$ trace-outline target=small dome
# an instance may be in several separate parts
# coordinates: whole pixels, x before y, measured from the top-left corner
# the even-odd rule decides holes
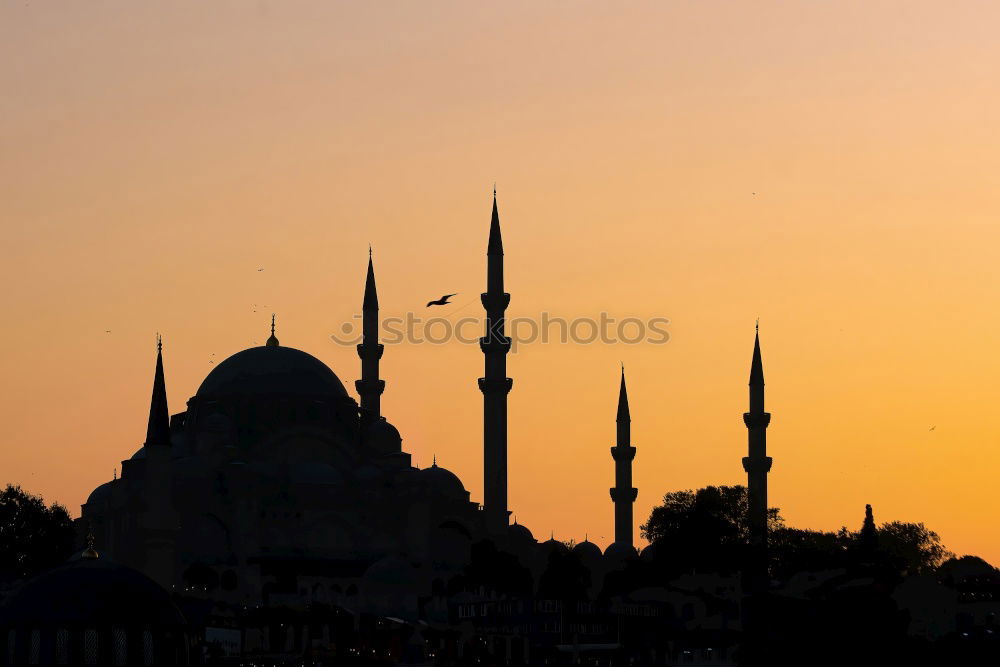
[[[146,458],[146,450],[144,446],[138,449],[130,458],[130,460],[141,460]]]
[[[655,544],[651,543],[645,547],[641,550],[639,555],[641,560],[649,562],[652,562],[656,557],[657,548]]]
[[[431,467],[423,469],[420,474],[422,480],[427,486],[430,491],[444,495],[467,496],[467,492],[464,487],[460,479],[453,473],[442,467],[437,466],[436,461]]]
[[[196,394],[200,398],[222,398],[232,396],[291,395],[298,396],[345,398],[347,393],[340,379],[321,361],[305,352],[292,348],[273,345],[250,348],[232,355],[217,366],[203,381]]]
[[[623,543],[614,542],[605,549],[604,556],[607,558],[615,560],[623,560],[636,557],[637,553],[634,547],[629,546]]]
[[[596,559],[601,557],[602,555],[601,549],[595,544],[586,539],[585,540],[576,544],[573,549],[573,553],[574,553],[585,559]]]
[[[512,540],[528,542],[536,542],[530,530],[526,526],[519,524],[516,521],[508,527],[508,534]]]
[[[41,626],[82,624],[135,626],[146,625],[160,628],[185,626],[186,621],[165,590],[141,572],[101,557],[92,558],[82,557],[52,569],[27,582],[13,593],[0,608],[0,624],[37,625]]]
[[[114,481],[110,481],[96,487],[89,496],[85,504],[94,507],[104,504],[110,500]]]
[[[366,446],[379,453],[392,453],[401,451],[402,447],[402,439],[398,430],[383,417],[382,417],[367,426],[364,433],[364,439]]]
[[[556,540],[553,535],[548,541],[542,542],[540,546],[545,553],[549,553],[553,551],[569,552],[569,548],[563,542]]]

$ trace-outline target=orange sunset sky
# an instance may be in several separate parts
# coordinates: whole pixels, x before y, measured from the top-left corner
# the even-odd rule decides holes
[[[614,421],[620,360],[627,366],[633,423],[637,526],[666,491],[744,482],[746,388],[756,316],[760,318],[769,411],[770,499],[791,525],[818,529],[859,528],[867,502],[878,520],[924,521],[953,550],[1000,562],[996,482],[1000,468],[998,287],[1000,190],[1000,7],[994,2],[884,1],[368,2],[241,0],[130,2],[0,2],[0,279],[4,293],[0,342],[0,482],[17,483],[79,514],[79,505],[144,441],[157,333],[162,331],[170,410],[178,413],[216,361],[266,338],[271,311],[277,313],[279,340],[326,361],[351,390],[360,370],[355,350],[329,338],[360,309],[368,242],[373,245],[383,315],[426,314],[425,302],[450,291],[460,294],[436,315],[481,315],[491,188],[498,187],[511,317],[667,317],[671,339],[666,345],[528,344],[510,356],[509,505],[536,536],[611,542]],[[437,462],[459,474],[476,501],[482,498],[482,355],[476,345],[388,345],[383,358],[384,409],[419,466]]]

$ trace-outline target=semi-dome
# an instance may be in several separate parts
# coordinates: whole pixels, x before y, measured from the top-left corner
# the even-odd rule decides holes
[[[344,385],[329,367],[308,353],[293,348],[276,345],[269,345],[246,349],[231,356],[218,365],[203,381],[197,392],[199,398],[222,398],[233,396],[286,395],[342,398],[348,395]]]
[[[87,505],[95,506],[107,501],[111,498],[113,482],[109,481],[96,487],[89,496],[86,502]]]
[[[461,496],[467,494],[463,484],[459,478],[452,472],[444,468],[437,465],[435,460],[432,466],[421,471],[421,478],[430,490],[433,492],[449,495]]]
[[[508,529],[508,533],[511,539],[526,542],[536,542],[530,530],[524,525],[517,523],[516,518],[514,522]]]
[[[383,417],[381,417],[367,426],[364,432],[364,439],[366,446],[377,452],[385,454],[401,451],[402,438],[398,430],[389,422]]]

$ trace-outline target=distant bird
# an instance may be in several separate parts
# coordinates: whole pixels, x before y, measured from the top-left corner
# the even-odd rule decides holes
[[[936,426],[932,426],[929,430],[930,431],[934,431],[936,428]]]
[[[257,269],[258,272],[261,272],[265,269],[262,267]]]
[[[458,294],[456,293],[450,294],[443,295],[440,299],[427,302],[426,308],[434,305],[445,305],[449,303],[449,299]]]
[[[111,330],[106,330],[106,333],[111,333]]]

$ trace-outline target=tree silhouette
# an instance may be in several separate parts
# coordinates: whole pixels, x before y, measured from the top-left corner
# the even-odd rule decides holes
[[[655,549],[656,559],[669,569],[692,569],[731,571],[740,568],[742,551],[749,538],[748,506],[749,498],[746,486],[709,486],[695,491],[689,490],[666,493],[663,504],[653,508],[648,521],[640,526],[642,536],[653,544],[664,547]],[[777,508],[769,508],[768,513],[769,530],[777,530],[784,524]]]
[[[878,530],[878,541],[879,551],[886,556],[894,567],[903,573],[924,574],[933,573],[942,563],[955,555],[944,547],[937,533],[926,528],[923,523],[911,523],[895,521],[883,524]]]
[[[72,522],[66,509],[57,503],[47,507],[41,497],[25,492],[18,486],[8,484],[0,495],[0,581],[8,582],[31,576],[65,561],[74,551],[75,533]]]

